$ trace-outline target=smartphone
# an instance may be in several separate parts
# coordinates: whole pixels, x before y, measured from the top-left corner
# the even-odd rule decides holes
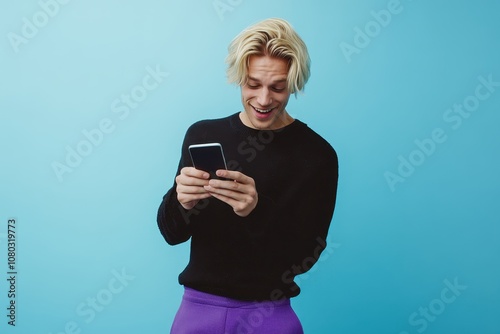
[[[214,178],[223,179],[216,176],[216,171],[220,169],[227,169],[226,162],[222,147],[220,143],[208,143],[202,144],[191,145],[188,147],[190,155],[192,160],[193,166],[197,169],[205,171],[210,174],[210,178]]]

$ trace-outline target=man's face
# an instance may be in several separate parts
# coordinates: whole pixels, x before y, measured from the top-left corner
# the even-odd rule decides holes
[[[274,58],[267,56],[250,56],[247,83],[241,87],[242,101],[244,107],[244,111],[241,115],[242,122],[247,126],[255,129],[266,130],[276,130],[289,124],[294,120],[288,114],[285,109],[290,96],[287,86],[287,80],[288,68],[286,60],[279,58]]]

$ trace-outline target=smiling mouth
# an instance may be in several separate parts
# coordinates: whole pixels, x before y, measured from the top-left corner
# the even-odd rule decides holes
[[[261,109],[257,108],[252,105],[251,105],[253,109],[259,113],[264,114],[266,114],[270,112],[276,108],[265,109]]]

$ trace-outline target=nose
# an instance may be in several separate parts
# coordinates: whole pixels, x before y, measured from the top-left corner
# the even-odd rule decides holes
[[[261,107],[266,107],[270,105],[271,105],[272,101],[271,94],[269,90],[265,88],[262,88],[259,92],[257,96],[257,101]]]

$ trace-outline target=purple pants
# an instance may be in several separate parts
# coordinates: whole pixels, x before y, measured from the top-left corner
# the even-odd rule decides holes
[[[291,307],[289,298],[278,301],[252,302],[242,301],[201,292],[190,288],[185,288],[184,295],[179,309],[172,324],[171,334],[287,334],[304,334],[300,321]]]

